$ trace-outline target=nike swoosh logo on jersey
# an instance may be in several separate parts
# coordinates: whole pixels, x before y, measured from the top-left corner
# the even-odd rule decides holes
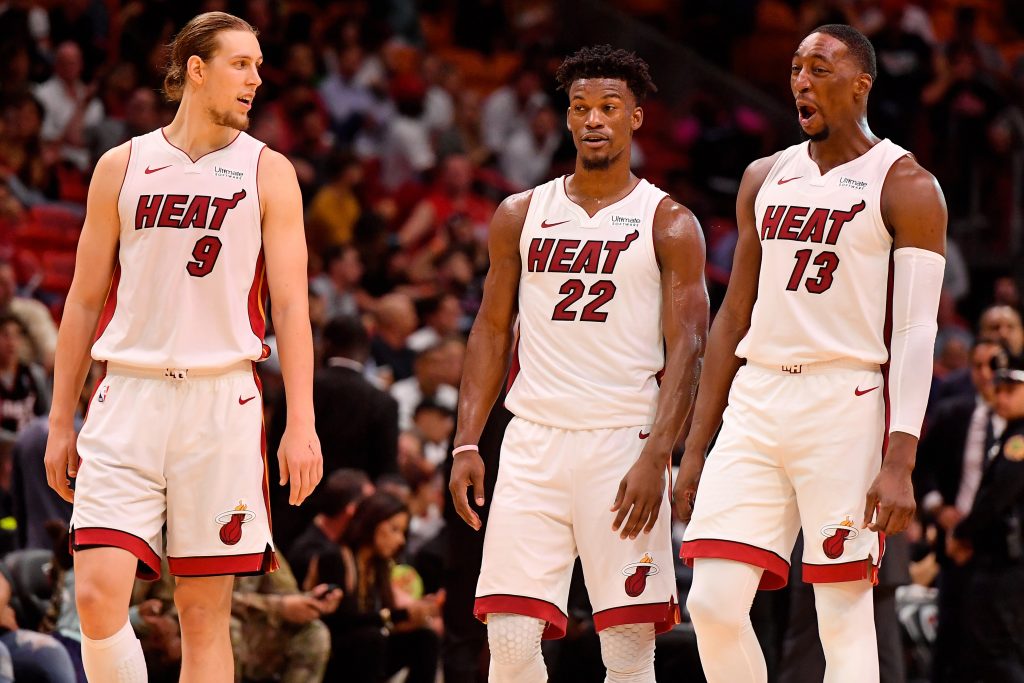
[[[650,436],[650,432],[645,433],[641,430],[639,434],[639,437],[641,440],[646,439]]]
[[[149,174],[154,173],[167,168],[171,166],[170,165],[166,165],[166,166],[155,168],[151,168],[147,167],[144,171],[145,174]]]
[[[240,396],[239,395],[238,403],[239,401],[239,405],[244,405],[250,401],[256,398],[256,396],[252,396],[248,398],[244,399]]]
[[[557,226],[569,222],[569,220],[566,220],[558,222],[550,223],[545,219],[541,224],[541,229],[545,229]]]
[[[855,395],[860,396],[864,395],[879,388],[879,386],[875,386],[868,389],[862,390],[858,386],[855,390]]]
[[[794,177],[786,179],[779,179],[777,184],[779,185],[783,185],[792,181],[802,178],[802,176],[796,176],[798,177]]]

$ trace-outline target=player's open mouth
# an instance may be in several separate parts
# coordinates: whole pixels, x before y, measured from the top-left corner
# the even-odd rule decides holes
[[[251,108],[252,98],[251,96],[249,97],[241,97],[237,98],[237,101],[244,105],[247,108]]]
[[[817,114],[817,109],[813,105],[805,104],[799,104],[797,107],[800,124],[804,126],[808,125],[814,119]]]
[[[598,148],[608,143],[608,138],[600,135],[590,134],[586,134],[580,138],[582,143],[589,148]]]

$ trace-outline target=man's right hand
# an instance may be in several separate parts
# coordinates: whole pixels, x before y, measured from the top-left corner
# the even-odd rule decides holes
[[[676,515],[683,522],[689,522],[691,518],[696,494],[705,461],[703,452],[696,454],[690,451],[685,452],[681,461],[677,477],[673,490],[673,498]]]
[[[71,488],[69,478],[76,477],[80,463],[76,445],[77,436],[73,427],[57,428],[51,427],[48,435],[44,460],[48,485],[60,495],[66,502],[74,502],[74,492]]]
[[[321,617],[321,603],[318,598],[304,594],[290,594],[282,596],[279,609],[281,617],[286,621],[294,624],[303,625]]]
[[[477,513],[470,507],[467,494],[468,487],[472,486],[475,502],[478,507],[483,505],[485,501],[484,482],[485,466],[479,453],[475,451],[466,451],[454,456],[454,460],[449,487],[456,510],[460,517],[475,530],[481,530],[481,521]]]

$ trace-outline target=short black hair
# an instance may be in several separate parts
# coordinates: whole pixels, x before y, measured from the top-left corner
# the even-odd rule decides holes
[[[616,49],[606,44],[582,48],[564,60],[555,73],[559,88],[568,92],[573,82],[579,79],[590,78],[610,78],[624,80],[638,103],[657,90],[649,72],[648,64],[634,53],[623,49]]]
[[[340,315],[329,320],[326,324],[322,333],[325,346],[325,356],[329,357],[339,355],[361,362],[367,356],[370,346],[369,336],[360,318],[352,315]]]
[[[364,497],[363,493],[367,485],[371,483],[367,474],[363,471],[350,468],[342,468],[331,473],[319,489],[318,506],[319,511],[329,517],[333,517],[344,511],[351,503],[357,503]]]
[[[817,33],[823,33],[837,39],[846,45],[850,54],[857,62],[862,71],[870,75],[873,81],[877,79],[877,65],[875,49],[868,38],[858,30],[846,24],[826,24],[818,27],[809,32],[807,36]]]

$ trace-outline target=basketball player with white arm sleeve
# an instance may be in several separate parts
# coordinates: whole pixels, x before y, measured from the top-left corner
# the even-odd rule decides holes
[[[276,568],[269,509],[262,399],[254,362],[266,358],[264,304],[269,286],[288,402],[287,428],[278,453],[283,483],[290,481],[290,503],[300,505],[322,477],[322,462],[312,408],[312,342],[308,311],[305,244],[299,188],[291,163],[245,133],[263,59],[254,28],[233,15],[213,11],[193,18],[173,40],[165,88],[168,98],[181,103],[171,124],[113,149],[99,160],[90,189],[75,271],[58,336],[53,404],[45,462],[49,485],[74,505],[71,528],[77,606],[82,628],[82,659],[89,682],[132,683],[147,681],[146,661],[127,617],[134,578],[159,579],[163,553],[176,579],[175,596],[182,636],[181,680],[226,683],[234,680],[229,624],[233,576],[265,573]],[[105,362],[106,373],[92,399],[78,442],[71,419],[91,358]]]
[[[567,123],[577,149],[576,172],[506,199],[495,213],[490,232],[490,262],[482,305],[470,336],[461,396],[450,488],[458,514],[476,530],[482,523],[466,497],[470,486],[477,506],[484,502],[484,466],[476,445],[512,359],[506,405],[515,416],[505,432],[486,534],[474,613],[488,624],[491,683],[539,683],[547,679],[540,640],[565,635],[567,598],[575,558],[580,556],[609,683],[654,683],[654,636],[678,623],[668,492],[669,459],[694,396],[707,329],[708,299],[703,275],[705,256],[702,230],[691,212],[630,171],[630,143],[644,116],[639,103],[653,88],[646,63],[632,53],[603,46],[582,49],[564,61],[556,77],[569,96]]]
[[[766,682],[765,661],[751,626],[749,611],[756,590],[783,587],[789,574],[788,560],[800,528],[804,533],[803,580],[813,583],[828,683],[879,681],[872,589],[884,551],[884,535],[904,531],[915,512],[911,475],[930,385],[938,305],[944,266],[946,207],[939,185],[905,149],[871,134],[866,117],[867,99],[876,75],[874,50],[866,38],[848,25],[825,25],[810,32],[793,55],[790,80],[801,129],[809,140],[749,165],[737,196],[738,242],[728,291],[710,333],[706,364],[675,490],[677,509],[688,525],[680,555],[695,568],[687,605],[695,627],[703,667],[709,683]],[[705,463],[705,454],[720,424],[722,429]]]

